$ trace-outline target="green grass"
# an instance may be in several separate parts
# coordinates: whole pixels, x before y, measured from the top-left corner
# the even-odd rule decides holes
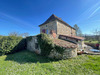
[[[45,57],[40,56],[26,50],[27,51],[22,51],[17,53],[8,55],[0,56],[0,75],[100,75],[100,55],[81,55],[76,57],[76,58],[65,60],[54,61],[49,59]]]
[[[94,43],[95,44],[99,42],[97,41],[90,41],[92,42],[88,41],[83,41],[86,43]]]

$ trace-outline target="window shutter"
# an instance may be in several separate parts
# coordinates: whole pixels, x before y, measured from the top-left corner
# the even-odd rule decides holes
[[[42,32],[45,33],[45,29],[43,29]]]

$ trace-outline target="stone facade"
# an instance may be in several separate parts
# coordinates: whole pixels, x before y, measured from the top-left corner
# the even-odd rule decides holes
[[[76,32],[75,34],[76,30],[68,26],[67,26],[59,21],[57,21],[57,34],[66,35],[72,36],[73,34],[75,37]]]
[[[66,50],[62,53],[64,54],[60,54],[58,53],[53,50],[52,50],[48,56],[48,57],[54,59],[52,58],[59,59],[65,59],[75,57],[77,56],[77,48],[66,48]],[[29,40],[27,40],[27,50],[34,52],[37,54],[41,54],[41,50],[39,46],[38,46],[37,47],[36,49],[36,45],[38,45],[38,44],[37,39],[37,37],[35,36],[31,36],[33,37]]]
[[[57,34],[57,22],[55,21],[51,21],[53,22],[50,22],[41,26],[40,27],[40,32],[41,34],[44,29],[45,31],[45,33],[50,34],[51,30],[54,30]]]
[[[65,59],[72,58],[77,56],[77,48],[67,48],[64,52],[63,54],[60,54],[54,51],[52,51],[48,57],[52,58],[53,60],[53,58],[58,59]]]
[[[77,42],[78,48],[78,50],[83,49],[84,51],[84,40],[81,40]]]
[[[52,30],[56,32],[55,33],[59,35],[60,34],[64,35],[75,36],[76,34],[76,30],[64,24],[59,21],[55,20],[55,21],[50,22],[41,26],[40,27],[40,33],[42,33],[45,28],[45,33],[50,34],[51,29]]]
[[[37,37],[35,36],[31,36],[33,37],[29,40],[27,40],[27,50],[34,52],[38,54],[42,53],[41,52],[39,45],[38,47]]]

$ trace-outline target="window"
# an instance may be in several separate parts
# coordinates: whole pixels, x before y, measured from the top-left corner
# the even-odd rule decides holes
[[[49,34],[48,29],[46,30],[46,34]]]

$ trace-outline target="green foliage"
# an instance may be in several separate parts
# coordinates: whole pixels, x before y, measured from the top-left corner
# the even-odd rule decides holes
[[[31,41],[32,40],[32,36],[28,36],[30,37],[27,37],[27,41]]]
[[[41,49],[41,55],[48,56],[50,54],[51,50],[55,50],[57,52],[61,54],[63,54],[63,53],[65,49],[65,48],[55,45],[54,45],[53,41],[49,38],[47,34],[42,34],[44,33],[37,35],[38,39],[38,43]]]
[[[83,41],[86,43],[91,43],[96,44],[100,41],[95,41],[89,40],[87,41]]]
[[[79,36],[83,36],[81,29],[79,28],[77,24],[75,24],[74,27],[76,30],[76,35]]]
[[[0,35],[0,40],[3,36]]]
[[[41,55],[45,56],[49,55],[52,49],[53,49],[53,45],[52,41],[48,36],[48,35],[41,33],[43,34],[37,35],[38,39],[37,38],[38,42],[38,43],[41,49]]]
[[[97,42],[100,44],[100,41]]]
[[[67,49],[56,45],[54,47],[56,51],[57,52],[61,54],[63,54],[63,52]]]
[[[10,36],[2,36],[4,37],[0,39],[0,53],[4,54],[2,55],[6,54],[16,52],[20,50],[25,49],[26,44],[25,39],[21,38],[23,37]]]

